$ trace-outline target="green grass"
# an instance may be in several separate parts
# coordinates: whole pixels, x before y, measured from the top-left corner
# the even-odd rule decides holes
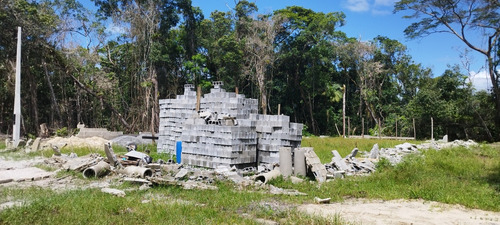
[[[310,196],[316,196],[322,198],[330,197],[336,201],[340,201],[346,197],[382,199],[388,200],[395,199],[421,199],[452,204],[459,204],[471,208],[495,211],[500,211],[500,147],[483,146],[473,149],[459,148],[439,150],[427,150],[421,155],[411,155],[398,165],[392,166],[386,162],[381,162],[377,171],[370,176],[349,177],[345,179],[324,183],[319,187],[315,184],[306,183],[297,185],[285,180],[277,180],[270,182],[277,186],[296,189],[306,193]],[[303,201],[303,199],[296,198],[295,201]]]
[[[122,198],[103,193],[97,189],[74,190],[60,193],[45,189],[33,188],[24,190],[10,189],[3,191],[0,195],[0,202],[8,198],[27,202],[22,206],[0,211],[0,224],[257,224],[254,218],[261,218],[276,221],[285,224],[341,224],[340,218],[336,218],[332,221],[316,217],[307,216],[296,211],[294,206],[281,203],[271,204],[271,207],[266,207],[266,202],[275,203],[276,201],[272,196],[258,192],[238,191],[231,184],[225,183],[218,183],[219,191],[203,190],[184,190],[178,187],[157,187],[144,191],[137,191],[127,192],[126,196]]]
[[[353,139],[338,137],[303,137],[301,147],[313,147],[315,152],[318,156],[322,163],[327,163],[331,161],[332,155],[331,150],[337,150],[343,158],[347,155],[356,147],[361,151],[365,151],[369,152],[372,148],[374,144],[378,143],[380,148],[388,148],[400,144],[407,142],[416,144],[422,141],[395,140],[381,139]]]

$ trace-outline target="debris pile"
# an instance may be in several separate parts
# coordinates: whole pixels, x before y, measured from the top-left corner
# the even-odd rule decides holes
[[[345,176],[364,174],[366,174],[374,172],[376,168],[375,164],[379,159],[384,158],[394,165],[400,163],[405,155],[415,153],[419,153],[421,150],[434,149],[438,150],[446,148],[460,147],[464,147],[468,148],[479,144],[471,140],[466,141],[456,140],[452,142],[446,142],[444,139],[439,141],[435,141],[427,142],[417,145],[409,143],[404,143],[391,148],[379,148],[378,144],[374,145],[370,152],[365,152],[362,158],[359,159],[355,158],[359,150],[356,147],[350,154],[343,158],[340,155],[336,150],[331,151],[333,156],[331,162],[326,164],[325,165],[329,177],[334,178],[341,178]]]

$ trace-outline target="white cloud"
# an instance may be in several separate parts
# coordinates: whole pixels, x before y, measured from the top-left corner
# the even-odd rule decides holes
[[[118,25],[116,24],[111,22],[111,24],[106,28],[106,32],[109,32],[112,36],[117,35],[125,34],[126,32],[126,28]]]
[[[392,13],[390,10],[386,10],[372,9],[372,14],[375,15],[388,15]]]
[[[390,7],[394,6],[394,3],[398,0],[375,0],[374,3],[375,6],[390,6]]]
[[[345,7],[350,10],[356,12],[364,12],[369,10],[370,9],[370,5],[368,2],[368,0],[347,0],[346,4],[345,2]]]
[[[344,7],[351,11],[356,12],[370,12],[374,15],[386,15],[391,14],[394,4],[397,0],[344,0]]]
[[[482,70],[478,72],[471,72],[469,78],[474,88],[478,91],[484,90],[488,90],[492,88],[492,87],[489,75],[485,70]]]

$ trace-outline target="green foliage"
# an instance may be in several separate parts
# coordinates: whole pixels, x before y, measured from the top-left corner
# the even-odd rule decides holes
[[[47,123],[49,129],[71,132],[77,123],[82,122],[89,127],[99,127],[130,132],[158,129],[159,99],[172,98],[181,93],[186,82],[201,85],[204,93],[209,91],[211,81],[224,81],[224,88],[229,91],[238,90],[247,97],[259,99],[260,111],[275,115],[280,104],[282,114],[290,116],[291,121],[306,124],[305,135],[338,135],[342,127],[342,86],[345,85],[346,104],[345,113],[350,120],[351,134],[360,135],[363,123],[365,132],[378,133],[377,123],[381,121],[382,135],[413,136],[413,119],[415,119],[418,139],[430,138],[430,116],[436,120],[435,136],[449,135],[450,139],[465,138],[493,141],[499,138],[500,110],[490,105],[499,105],[500,99],[495,93],[473,92],[464,78],[465,73],[454,67],[440,76],[432,78],[432,71],[413,61],[404,45],[390,37],[378,36],[366,43],[348,36],[338,29],[348,20],[343,12],[318,12],[298,6],[287,7],[266,15],[255,15],[258,11],[257,4],[247,1],[237,1],[229,12],[213,11],[208,18],[204,18],[203,12],[188,0],[153,0],[134,2],[119,0],[95,0],[97,8],[96,14],[75,0],[33,2],[22,0],[6,0],[0,10],[0,28],[4,31],[0,36],[0,73],[8,75],[0,77],[0,101],[4,103],[0,110],[0,132],[7,133],[12,123],[13,73],[12,60],[15,56],[16,26],[23,27],[23,72],[27,82],[23,82],[23,115],[26,135],[38,133],[40,123]],[[471,8],[465,7],[468,1],[459,1],[454,5],[430,4],[440,2],[433,0],[417,1],[407,0],[396,3],[396,11],[409,10],[427,12],[436,8],[443,20],[428,18],[424,12],[408,16],[419,20],[405,31],[410,38],[434,32],[448,23],[457,28],[458,15],[470,18],[470,31],[479,28],[486,32],[474,32],[492,40],[490,48],[491,74],[497,75],[499,47],[498,32],[490,32],[498,20],[498,5],[481,0]],[[107,34],[105,25],[110,17],[128,31],[118,35]],[[68,36],[83,40],[76,46],[69,45]],[[461,9],[450,15],[454,9]]]
[[[66,127],[62,127],[64,128],[61,128],[57,130],[56,131],[56,136],[63,137],[67,136],[68,134],[68,128]]]

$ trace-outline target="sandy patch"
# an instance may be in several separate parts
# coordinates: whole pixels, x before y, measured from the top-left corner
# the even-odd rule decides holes
[[[93,148],[104,149],[104,144],[106,144],[110,142],[110,141],[100,137],[82,138],[72,136],[68,138],[58,137],[53,138],[46,141],[43,141],[42,148],[47,147],[53,146],[57,146],[60,150],[61,149],[65,147],[86,147]]]
[[[468,209],[459,205],[452,205],[429,201],[419,200],[393,200],[389,201],[358,199],[351,199],[341,203],[327,204],[310,204],[298,206],[298,210],[306,213],[331,218],[338,214],[345,221],[356,224],[378,224],[382,225],[391,224],[460,224],[477,224],[500,225],[500,213],[473,209]]]

